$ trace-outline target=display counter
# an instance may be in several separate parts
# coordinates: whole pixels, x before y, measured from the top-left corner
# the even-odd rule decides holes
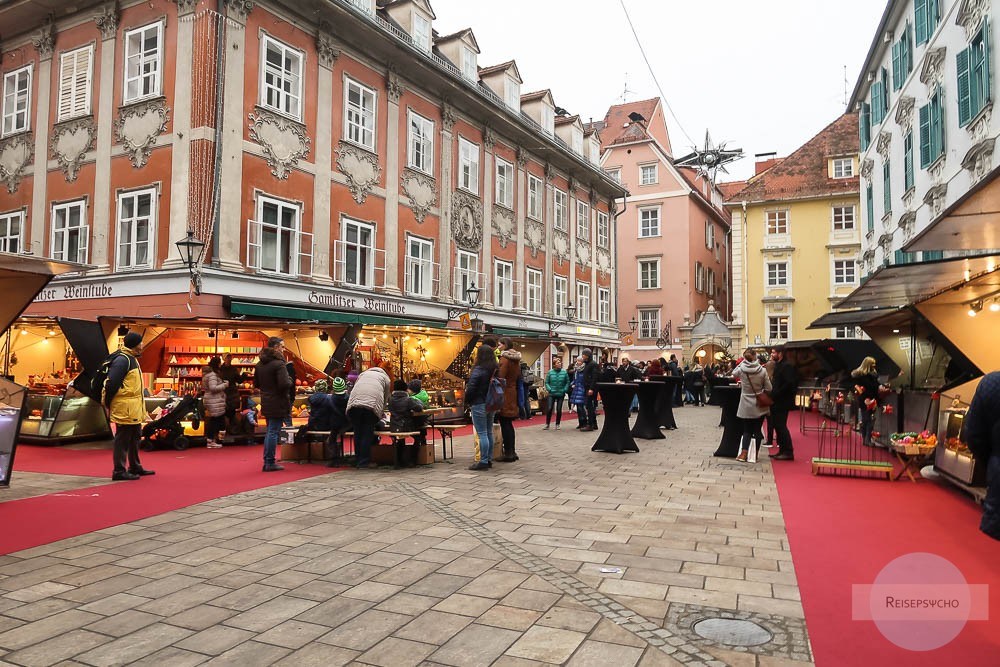
[[[106,412],[102,406],[70,386],[66,390],[64,394],[54,394],[30,389],[26,398],[23,419],[20,432],[20,439],[26,443],[56,445],[79,441],[108,439],[112,436]]]
[[[956,398],[942,401],[947,407],[941,409],[938,421],[938,446],[935,453],[934,468],[952,481],[968,486],[981,486],[985,484],[986,472],[986,462],[977,460],[962,437],[962,428],[969,405]]]

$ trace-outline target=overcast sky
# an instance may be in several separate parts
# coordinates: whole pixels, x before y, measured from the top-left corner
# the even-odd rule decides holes
[[[714,140],[745,151],[746,157],[730,167],[731,177],[721,173],[719,181],[745,178],[753,173],[754,154],[774,151],[783,156],[800,146],[845,111],[845,65],[849,97],[885,6],[884,0],[694,0],[623,0],[662,89],[681,126],[667,115],[675,157],[689,153],[693,141],[703,145],[706,128]],[[481,49],[481,67],[515,59],[524,82],[522,92],[551,88],[556,104],[586,120],[602,118],[610,105],[621,102],[627,85],[627,102],[660,96],[629,27],[620,0],[430,0],[437,17],[434,28],[443,35],[471,26]]]

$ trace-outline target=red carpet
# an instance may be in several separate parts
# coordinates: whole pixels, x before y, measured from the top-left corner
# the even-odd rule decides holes
[[[233,446],[220,449],[193,448],[182,452],[174,451],[141,452],[142,464],[158,474],[135,481],[111,482],[111,452],[107,450],[71,450],[65,448],[18,445],[11,486],[18,484],[18,473],[23,471],[108,477],[109,485],[0,503],[0,554],[9,553],[148,517],[224,496],[334,472],[320,464],[286,463],[284,472],[261,473],[262,446]]]
[[[818,434],[801,434],[796,419],[791,427],[797,461],[773,464],[777,486],[817,666],[904,664],[910,666],[953,664],[968,667],[1000,664],[1000,543],[977,531],[982,509],[969,497],[943,482],[926,480],[889,482],[880,480],[811,475],[810,459],[818,452]],[[955,563],[969,584],[987,584],[990,588],[990,621],[970,621],[953,642],[933,651],[911,652],[886,641],[872,621],[851,621],[851,585],[873,583],[880,570],[896,557],[918,552],[933,553]]]

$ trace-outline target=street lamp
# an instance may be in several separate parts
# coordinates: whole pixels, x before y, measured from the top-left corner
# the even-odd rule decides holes
[[[449,321],[457,319],[463,313],[472,310],[476,308],[481,291],[474,283],[470,283],[465,291],[465,307],[448,308],[448,317]]]
[[[197,267],[201,257],[201,253],[206,243],[201,241],[194,236],[194,231],[189,229],[185,238],[175,243],[180,254],[182,262],[186,265],[189,270],[191,280],[196,295],[201,295],[201,277],[200,272]]]
[[[553,339],[556,335],[556,330],[560,328],[564,324],[574,321],[575,317],[575,312],[576,310],[572,303],[568,303],[563,309],[565,316],[565,322],[555,321],[549,322],[549,337]]]
[[[625,332],[619,332],[619,338],[622,339],[632,336],[635,332],[639,323],[634,315],[627,323],[630,327],[629,331]]]

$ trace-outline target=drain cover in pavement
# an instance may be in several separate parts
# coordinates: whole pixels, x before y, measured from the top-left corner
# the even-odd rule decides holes
[[[703,638],[722,644],[736,646],[755,646],[769,642],[772,638],[771,632],[751,621],[717,618],[712,618],[697,622],[693,627],[694,631]]]

